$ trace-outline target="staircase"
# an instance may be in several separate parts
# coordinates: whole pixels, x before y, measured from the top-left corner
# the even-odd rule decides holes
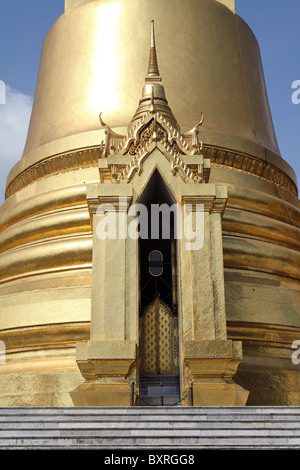
[[[149,407],[137,407],[103,408],[0,408],[0,449],[106,449],[167,449],[172,450],[191,449],[300,449],[300,408],[292,407]]]

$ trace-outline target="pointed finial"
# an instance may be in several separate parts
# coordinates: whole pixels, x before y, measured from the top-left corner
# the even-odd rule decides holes
[[[150,49],[149,62],[148,69],[147,78],[152,78],[150,79],[156,78],[160,80],[157,58],[155,40],[154,24],[154,20],[152,20],[151,23],[151,38]]]
[[[154,24],[154,20],[151,20],[151,42],[150,46],[151,48],[155,48],[155,39]]]
[[[129,126],[129,132],[131,131],[137,121],[146,119],[149,115],[149,113],[154,115],[157,113],[166,119],[167,125],[179,129],[179,127],[166,99],[164,87],[162,83],[162,79],[159,73],[156,50],[154,27],[154,19],[151,22],[151,33],[150,54],[149,59],[148,72],[145,78],[145,83],[142,92],[142,97],[139,102],[139,105],[135,113]]]

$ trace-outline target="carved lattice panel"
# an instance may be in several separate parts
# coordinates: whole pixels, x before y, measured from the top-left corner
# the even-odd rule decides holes
[[[144,375],[178,375],[178,337],[177,318],[172,313],[170,308],[158,298],[146,307],[140,320],[140,355],[141,359],[140,366],[140,372]]]

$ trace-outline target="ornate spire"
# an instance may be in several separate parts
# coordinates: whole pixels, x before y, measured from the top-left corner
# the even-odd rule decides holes
[[[154,27],[154,19],[151,22],[151,35],[148,71],[145,80],[145,84],[142,91],[142,97],[139,102],[139,105],[129,127],[129,129],[133,127],[135,123],[150,112],[151,113],[159,112],[162,116],[168,120],[176,130],[180,130],[178,124],[168,104],[165,94],[164,86],[162,84],[162,79],[159,73],[156,49]]]
[[[159,72],[157,58],[155,41],[154,22],[152,19],[151,24],[151,40],[150,49],[149,60],[148,71],[146,79],[157,80],[161,81],[161,76],[160,78]]]

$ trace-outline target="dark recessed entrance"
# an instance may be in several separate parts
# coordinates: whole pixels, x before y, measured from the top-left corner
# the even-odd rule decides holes
[[[174,235],[175,214],[171,209],[175,202],[157,170],[152,176],[139,202],[145,205],[148,210],[148,237],[139,239],[140,285],[139,345],[139,404],[142,406],[172,404],[177,402],[180,396],[179,377],[179,350],[178,327],[177,292],[176,265],[176,242]]]

